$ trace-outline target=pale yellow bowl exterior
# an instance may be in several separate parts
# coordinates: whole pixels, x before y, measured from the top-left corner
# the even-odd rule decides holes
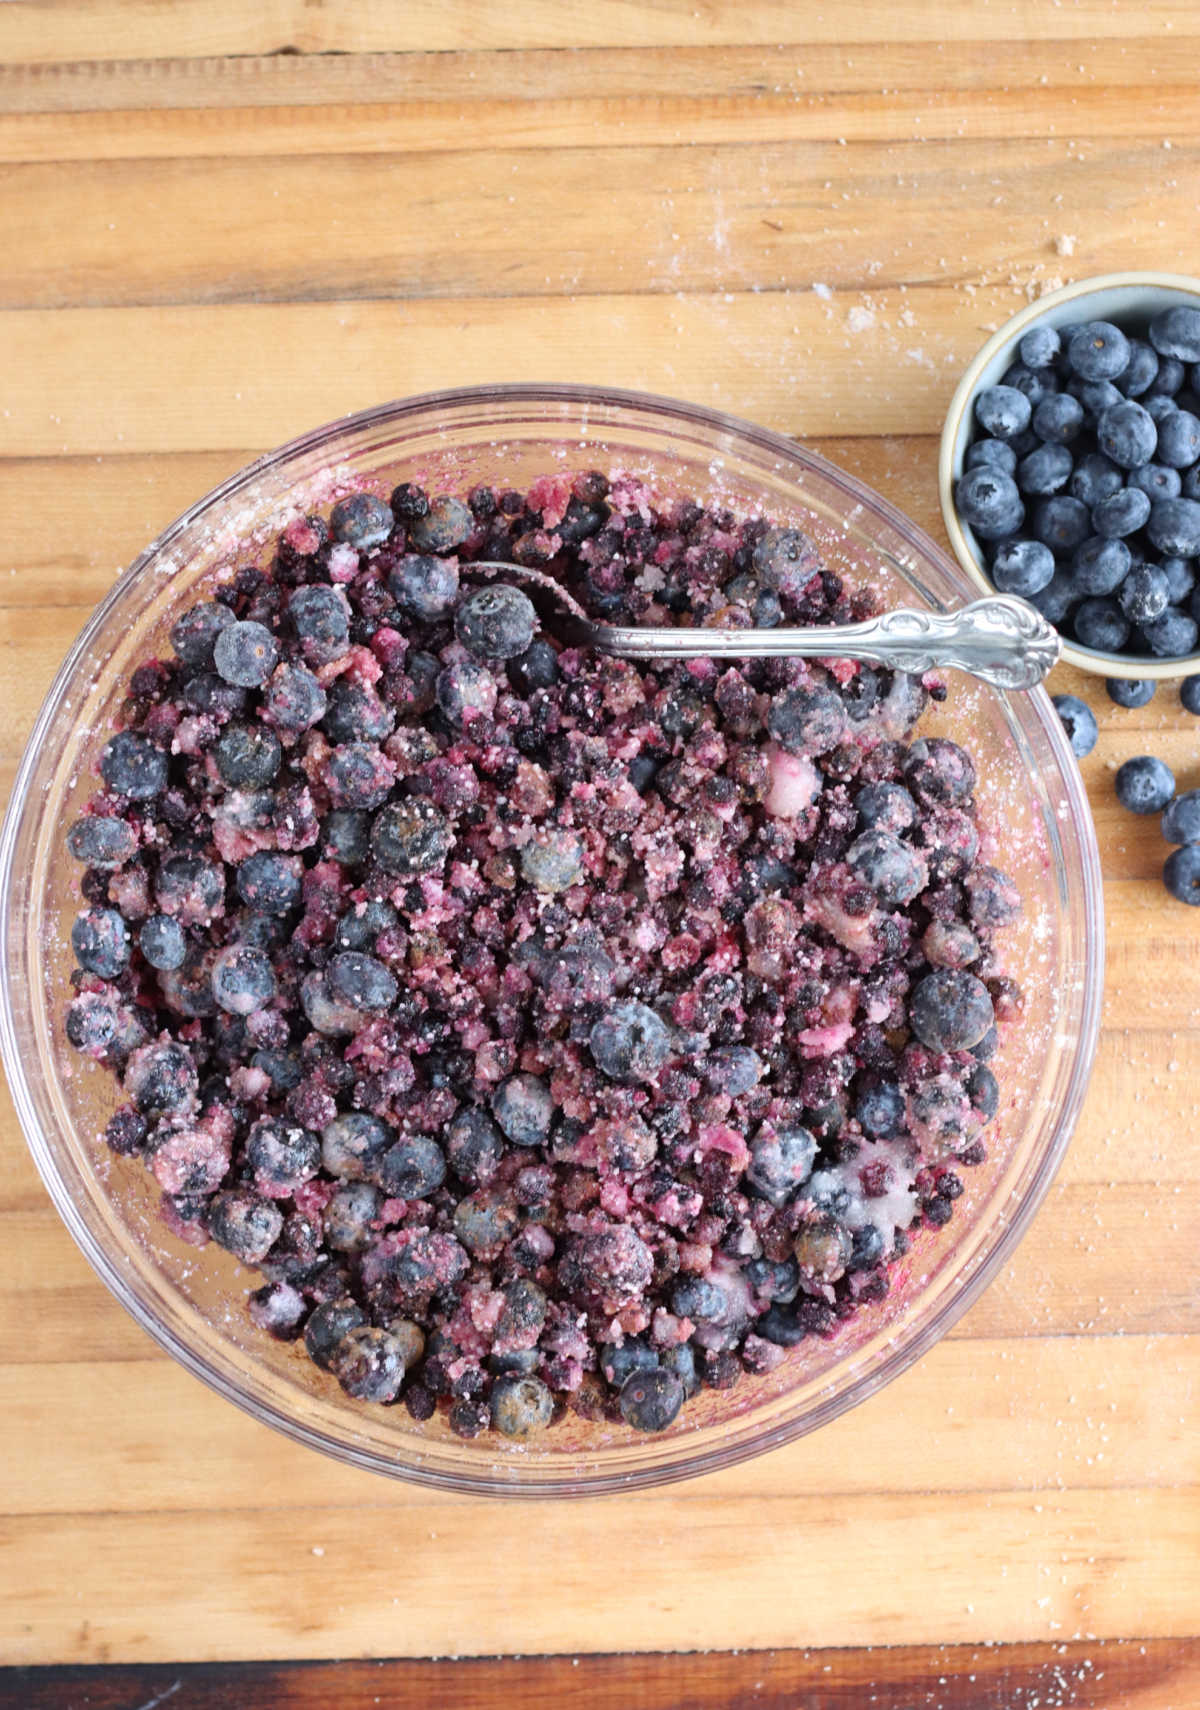
[[[950,404],[941,438],[938,475],[940,505],[952,548],[965,573],[985,592],[995,591],[973,533],[957,516],[953,494],[972,435],[974,397],[980,389],[996,383],[1015,358],[1020,337],[1035,323],[1047,322],[1056,326],[1083,318],[1122,321],[1140,316],[1147,320],[1160,310],[1184,302],[1200,309],[1200,278],[1166,273],[1132,271],[1099,275],[1076,281],[1027,305],[990,337],[967,367]],[[1200,653],[1170,660],[1104,653],[1064,641],[1062,659],[1088,672],[1107,677],[1172,679],[1200,671]]]

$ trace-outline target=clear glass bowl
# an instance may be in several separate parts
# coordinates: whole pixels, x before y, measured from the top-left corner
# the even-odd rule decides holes
[[[138,1161],[114,1159],[97,1136],[117,1100],[112,1078],[71,1051],[61,1029],[79,870],[63,849],[63,832],[94,788],[94,763],[133,666],[166,648],[169,623],[211,581],[262,549],[290,514],[322,504],[339,483],[417,481],[433,491],[463,492],[478,481],[520,487],[549,470],[623,467],[645,476],[663,496],[689,494],[803,526],[838,573],[881,584],[892,602],[945,610],[974,593],[961,572],[896,510],[848,476],[779,435],[695,406],[635,394],[563,386],[466,389],[387,405],[310,432],[232,477],[173,524],[125,573],[85,627],[47,695],[24,755],[0,843],[3,1056],[20,1119],[48,1191],[87,1259],[134,1318],[188,1369],[255,1416],[301,1442],[368,1469],[446,1488],[514,1495],[569,1495],[654,1485],[728,1465],[814,1430],[879,1389],[943,1335],[1009,1255],[1045,1193],[1066,1147],[1087,1084],[1097,1033],[1103,962],[1101,887],[1093,826],[1078,772],[1045,692],[1007,697],[958,676],[924,728],[960,737],[979,762],[981,815],[994,834],[993,857],[1018,878],[1027,907],[1008,937],[1008,960],[1027,997],[996,1066],[1004,1094],[987,1164],[970,1172],[948,1229],[921,1233],[895,1273],[889,1299],[846,1323],[833,1340],[803,1343],[774,1374],[694,1397],[670,1432],[652,1437],[568,1417],[535,1447],[456,1439],[439,1420],[418,1427],[404,1411],[354,1404],[295,1347],[273,1342],[248,1322],[243,1296],[256,1282],[215,1244],[201,1251],[176,1241],[157,1220],[157,1187]]]

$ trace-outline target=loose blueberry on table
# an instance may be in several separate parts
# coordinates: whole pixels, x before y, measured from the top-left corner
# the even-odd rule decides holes
[[[1110,322],[1093,321],[1072,327],[1033,326],[1020,341],[1017,358],[998,384],[980,390],[973,404],[979,436],[969,447],[954,497],[959,516],[973,530],[996,588],[1028,599],[1070,640],[1108,654],[1177,659],[1195,652],[1200,624],[1195,568],[1200,546],[1200,308],[1176,306],[1151,318],[1146,339]]]
[[[355,493],[286,527],[264,565],[241,564],[173,626],[173,656],[140,665],[100,762],[102,785],[66,838],[84,870],[67,1038],[119,1079],[125,1098],[105,1131],[114,1152],[140,1156],[163,1190],[163,1219],[186,1242],[216,1242],[262,1275],[248,1310],[265,1334],[292,1341],[358,1401],[405,1405],[417,1421],[443,1410],[453,1432],[530,1440],[569,1409],[646,1433],[667,1429],[701,1385],[724,1389],[882,1298],[916,1228],[945,1225],[1000,1100],[988,1060],[1021,995],[999,964],[996,937],[1021,907],[1010,879],[980,860],[972,758],[949,739],[913,737],[936,683],[848,662],[628,663],[572,649],[543,634],[520,582],[472,579],[473,558],[548,569],[598,617],[719,627],[856,621],[877,609],[874,594],[842,585],[799,532],[684,500],[661,503],[632,476],[542,478],[528,491]]]

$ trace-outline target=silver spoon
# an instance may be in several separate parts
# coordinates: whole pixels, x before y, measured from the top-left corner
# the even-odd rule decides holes
[[[608,655],[632,658],[756,658],[790,656],[853,658],[917,674],[936,668],[955,668],[1003,690],[1029,689],[1039,684],[1057,662],[1063,644],[1057,631],[1027,601],[1004,595],[989,596],[947,614],[900,608],[851,625],[800,628],[744,629],[616,626],[592,620],[575,598],[555,579],[535,569],[498,561],[463,561],[459,573],[481,572],[531,584],[546,591],[570,620],[573,641]]]

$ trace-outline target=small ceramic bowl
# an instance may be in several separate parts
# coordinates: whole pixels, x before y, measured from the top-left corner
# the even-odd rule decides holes
[[[1087,320],[1109,320],[1142,337],[1151,319],[1165,308],[1182,305],[1200,308],[1200,278],[1156,272],[1119,272],[1079,280],[1026,306],[991,336],[968,365],[951,402],[941,437],[938,478],[941,507],[952,550],[969,578],[984,592],[995,592],[981,547],[969,526],[957,515],[953,490],[964,469],[966,453],[976,434],[973,403],[978,392],[995,384],[1018,357],[1018,341],[1033,325],[1045,323],[1055,327]],[[1092,674],[1108,677],[1170,679],[1200,671],[1200,653],[1174,658],[1106,653],[1065,640],[1062,659]]]

